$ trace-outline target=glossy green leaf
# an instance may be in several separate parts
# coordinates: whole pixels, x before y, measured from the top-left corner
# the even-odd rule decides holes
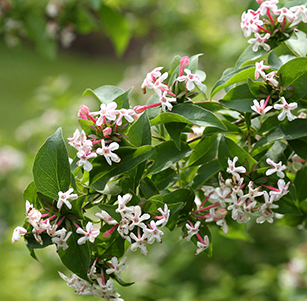
[[[40,204],[38,200],[37,194],[37,190],[34,181],[33,181],[29,183],[24,192],[23,195],[24,200],[27,201],[27,200],[31,203],[29,204],[33,204],[34,208],[38,209],[40,208]]]
[[[220,164],[225,170],[228,165],[228,158],[232,160],[236,155],[239,159],[237,165],[244,165],[246,160],[250,169],[255,163],[256,165],[257,161],[252,157],[242,148],[235,142],[232,140],[223,136],[220,141],[218,151],[218,159]]]
[[[170,214],[168,222],[166,225],[166,226],[170,231],[174,230],[177,224],[178,217],[181,209],[183,207],[184,203],[180,202],[181,203],[172,203],[168,205],[168,209],[170,210]],[[164,209],[163,207],[162,209]]]
[[[187,144],[182,142],[181,146],[181,150],[179,151],[173,141],[166,141],[156,146],[154,154],[151,157],[151,161],[152,159],[153,163],[148,169],[147,173],[150,174],[154,174],[164,170],[168,168],[173,164],[177,163],[179,161],[184,157],[189,155],[190,154],[192,150],[190,148]]]
[[[254,81],[250,78],[248,78],[248,86],[251,93],[254,97],[259,98],[259,95],[263,95],[266,91],[268,95],[269,93],[266,88],[264,83],[262,82]]]
[[[183,130],[186,126],[187,125],[183,123],[179,123],[173,122],[175,123],[167,123],[166,122],[165,127],[169,134],[172,140],[175,144],[179,151],[181,148],[181,135]]]
[[[224,125],[214,114],[207,110],[203,109],[196,105],[188,103],[178,104],[173,108],[172,112],[163,113],[159,115],[155,118],[151,120],[151,125],[155,125],[167,123],[172,122],[176,122],[190,124],[194,124],[200,126],[210,126],[219,128],[226,129]]]
[[[124,93],[124,90],[121,89],[115,86],[107,85],[103,86],[102,86],[94,90],[90,89],[86,89],[84,93],[83,92],[83,96],[87,96],[88,95],[96,97],[101,103],[107,104],[113,101],[122,94]]]
[[[188,66],[187,65],[187,69],[189,69],[193,75],[194,74],[195,74],[197,70],[198,66],[198,60],[201,55],[204,55],[202,54],[197,54],[191,57],[190,58],[190,62]]]
[[[222,168],[218,160],[213,160],[211,161],[206,163],[199,168],[195,177],[192,184],[192,188],[196,190],[197,189],[204,183],[209,180],[212,176],[216,175]]]
[[[255,98],[253,94],[250,91],[248,84],[243,84],[235,87],[228,91],[226,95],[219,102],[229,108],[242,112],[254,112],[251,108],[252,104],[253,106],[253,101]]]
[[[150,124],[146,110],[138,119],[135,123],[133,123],[128,132],[127,135],[129,138],[129,142],[134,145],[138,147],[138,146],[147,145],[151,145],[151,129]]]
[[[88,240],[84,245],[79,245],[77,242],[81,236],[73,231],[69,238],[68,237],[67,244],[70,246],[66,250],[60,249],[58,252],[60,258],[64,265],[71,271],[83,279],[88,280],[87,273],[89,269],[90,263],[90,250]]]
[[[282,66],[278,71],[278,75],[282,76],[281,82],[281,86],[285,87],[286,86],[292,86],[296,92],[290,98],[293,102],[298,100],[307,94],[307,84],[306,86],[307,78],[307,60],[306,56],[301,58],[296,58],[291,60]]]
[[[298,156],[305,160],[307,160],[307,142],[301,139],[297,139],[293,140],[289,140],[288,142],[291,147],[295,152]]]
[[[244,63],[248,61],[255,60],[260,57],[267,53],[266,52],[266,51],[261,48],[259,48],[257,52],[252,51],[253,45],[249,45],[241,55],[237,61],[236,64],[236,69],[240,68]]]
[[[65,143],[64,142],[61,128],[60,128],[51,136],[50,136],[39,150],[35,158],[33,169],[34,182],[38,191],[51,198],[58,198],[58,191],[66,191],[69,189],[71,177],[70,166],[68,159],[68,155]]]
[[[193,150],[190,156],[188,166],[192,166],[199,165],[199,163],[202,159],[206,159],[208,151],[212,148],[213,145],[217,146],[217,135],[213,135],[209,136],[204,136],[199,142]],[[214,159],[213,157],[210,161],[213,159]]]
[[[286,122],[281,124],[275,128],[274,128],[265,136],[261,139],[255,144],[254,148],[279,140],[285,139],[286,140],[293,140],[301,138],[307,136],[307,120],[305,119],[296,119],[290,122]]]
[[[305,167],[297,172],[296,177],[294,183],[296,189],[296,193],[297,199],[301,202],[307,199],[307,188],[306,190],[307,184],[307,168],[305,165]]]
[[[254,76],[255,71],[255,67],[254,67],[247,66],[242,68],[233,70],[221,78],[214,86],[211,93],[211,98],[219,91],[226,87],[227,87],[236,83],[242,82],[247,80],[249,77],[253,78]]]
[[[153,175],[151,179],[153,179],[152,180],[156,186],[160,191],[168,188],[175,184],[178,181],[179,177],[179,176],[173,168],[169,168]]]
[[[116,151],[117,155],[121,158],[121,163],[113,163],[110,167],[103,157],[99,157],[94,159],[93,164],[93,168],[90,174],[90,184],[94,189],[102,191],[109,179],[113,177],[121,174],[127,172],[146,160],[152,155],[154,151],[153,147],[149,146],[143,146],[138,148],[122,147]]]
[[[146,177],[140,182],[140,190],[146,199],[148,199],[153,196],[159,194],[159,190],[158,189],[154,183],[150,178]]]

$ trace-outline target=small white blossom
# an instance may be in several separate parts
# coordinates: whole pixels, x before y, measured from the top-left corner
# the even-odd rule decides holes
[[[297,104],[296,102],[295,102],[290,103],[289,105],[284,97],[281,97],[280,101],[281,99],[282,104],[274,104],[274,108],[278,110],[282,109],[282,112],[278,115],[278,119],[279,121],[283,121],[287,115],[288,120],[291,121],[292,121],[297,118],[297,117],[292,114],[291,111],[292,110],[296,109],[298,105]]]
[[[190,241],[191,237],[199,232],[199,228],[201,224],[200,221],[197,221],[195,224],[195,226],[192,226],[188,223],[186,223],[187,233],[187,237],[186,235],[185,240]]]
[[[111,264],[108,264],[112,267],[106,270],[106,272],[107,274],[116,273],[119,278],[121,278],[121,271],[128,267],[128,265],[125,265],[125,260],[126,262],[127,257],[123,257],[119,262],[118,259],[118,258],[114,256],[111,260]]]
[[[92,244],[94,242],[96,237],[99,235],[100,231],[99,229],[95,229],[93,228],[93,224],[90,222],[88,222],[86,226],[86,231],[81,228],[77,228],[76,233],[84,235],[83,237],[79,238],[77,242],[79,245],[84,244],[85,244],[88,239]]]
[[[59,209],[63,208],[62,207],[64,203],[70,210],[72,207],[72,206],[69,200],[74,200],[78,198],[78,195],[76,194],[70,194],[73,192],[73,188],[70,188],[68,191],[64,192],[61,191],[59,192],[58,193],[59,198],[57,202],[57,208]]]
[[[197,248],[195,254],[197,255],[209,247],[209,239],[207,235],[206,234],[203,240],[203,242],[199,241],[197,243]]]
[[[119,144],[115,142],[113,142],[110,144],[106,146],[104,140],[101,140],[101,143],[102,147],[97,149],[96,152],[99,156],[100,155],[104,156],[106,160],[109,165],[112,165],[112,161],[116,163],[118,163],[121,161],[120,157],[116,154],[111,151],[113,151],[117,150],[119,148]]]
[[[13,232],[12,239],[12,243],[13,243],[20,240],[21,236],[24,236],[27,232],[28,231],[24,228],[19,226],[15,228]]]
[[[284,174],[282,171],[288,168],[284,165],[282,165],[282,161],[281,161],[278,163],[276,163],[269,158],[267,158],[266,161],[269,165],[273,166],[273,168],[266,171],[266,175],[268,176],[276,172],[279,178],[284,178],[285,175]]]
[[[246,169],[242,166],[236,167],[235,165],[238,160],[238,158],[236,155],[233,159],[233,161],[230,160],[230,158],[228,158],[228,167],[226,171],[231,174],[239,181],[240,181],[240,177],[239,173],[246,173]]]

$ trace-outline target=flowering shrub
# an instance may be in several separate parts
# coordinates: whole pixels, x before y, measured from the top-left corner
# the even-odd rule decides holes
[[[70,159],[60,128],[47,140],[37,153],[33,167],[34,181],[29,184],[24,193],[26,205],[26,219],[23,227],[19,226],[14,230],[12,242],[18,241],[23,236],[32,255],[35,259],[35,249],[54,244],[63,264],[73,273],[69,277],[59,272],[60,276],[80,295],[93,295],[109,300],[122,300],[113,287],[115,281],[124,286],[132,285],[121,280],[121,271],[127,267],[125,253],[128,248],[147,256],[151,244],[160,243],[166,227],[171,231],[178,227],[182,229],[182,238],[195,244],[195,254],[205,253],[211,257],[214,239],[211,235],[210,228],[217,226],[226,234],[232,231],[244,231],[247,223],[254,220],[258,223],[272,223],[276,217],[287,220],[287,216],[292,215],[291,224],[302,224],[307,213],[305,203],[307,196],[303,186],[307,184],[306,149],[307,127],[306,115],[307,77],[307,58],[300,55],[297,45],[289,40],[287,46],[298,56],[279,56],[272,50],[296,33],[298,40],[305,38],[295,27],[301,21],[305,22],[306,6],[298,4],[287,9],[277,7],[278,0],[261,1],[258,11],[250,11],[242,16],[243,30],[246,36],[253,32],[266,41],[248,48],[239,58],[234,68],[226,70],[214,86],[208,98],[204,81],[207,74],[197,69],[199,56],[185,57],[175,57],[168,71],[159,66],[147,74],[141,87],[144,93],[153,90],[147,104],[130,108],[129,101],[130,89],[126,91],[113,86],[103,86],[95,90],[87,89],[83,95],[90,95],[99,100],[100,108],[93,111],[85,105],[81,106],[78,113],[80,127],[68,139],[68,144],[77,151],[75,158]],[[213,99],[221,89],[227,92],[218,100]],[[267,32],[264,37],[260,36],[261,31]],[[271,38],[273,44],[266,46]],[[274,34],[283,36],[275,39]],[[252,61],[264,55],[259,61]],[[89,215],[94,210],[94,216]]]

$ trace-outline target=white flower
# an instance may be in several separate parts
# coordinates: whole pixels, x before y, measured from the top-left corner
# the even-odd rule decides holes
[[[274,104],[274,108],[278,110],[282,109],[282,112],[278,115],[278,119],[279,121],[283,121],[287,115],[288,120],[291,121],[292,121],[297,118],[297,117],[292,114],[291,111],[292,110],[296,109],[298,105],[297,104],[296,102],[295,102],[290,103],[289,105],[284,97],[281,97],[280,101],[281,99],[282,104]]]
[[[65,228],[62,228],[54,233],[54,237],[52,237],[52,242],[57,245],[57,250],[60,250],[58,249],[63,248],[63,250],[65,250],[69,247],[67,243],[68,238],[70,237],[72,233],[71,231],[67,233],[66,238],[65,235],[67,231]]]
[[[87,147],[82,150],[79,150],[77,153],[77,157],[81,160],[77,161],[77,165],[79,166],[83,166],[84,170],[88,171],[89,172],[91,171],[93,167],[91,163],[88,161],[89,159],[97,157],[97,155],[94,151],[93,153],[91,147]]]
[[[151,72],[147,73],[146,77],[143,82],[141,86],[142,90],[146,92],[146,88],[148,88],[153,89],[154,85],[155,81],[156,83],[157,78],[161,76],[161,74],[160,70],[164,68],[162,67],[158,67],[154,69]]]
[[[248,43],[253,44],[254,44],[252,49],[254,52],[258,51],[258,49],[260,46],[264,48],[264,50],[269,51],[271,49],[269,45],[264,42],[269,41],[270,35],[271,34],[267,33],[262,37],[259,33],[255,33],[255,38],[252,38],[248,40]]]
[[[167,109],[171,111],[173,107],[171,104],[171,102],[176,102],[176,98],[172,97],[167,97],[167,90],[163,91],[160,97],[160,101],[162,106],[162,109],[165,113],[166,109]]]
[[[197,248],[195,254],[197,255],[209,247],[209,239],[207,235],[206,234],[202,242],[200,241],[197,242]]]
[[[248,10],[248,12],[243,12],[242,16],[241,17],[241,23],[240,25],[244,35],[246,37],[250,36],[251,34],[259,31],[258,25],[259,26],[263,25],[263,21],[259,19],[259,12],[255,12],[252,10]]]
[[[128,215],[129,219],[131,222],[129,225],[129,230],[131,231],[136,226],[143,228],[146,228],[146,226],[143,222],[144,220],[148,220],[150,217],[151,216],[147,213],[146,213],[141,216],[142,212],[141,207],[138,205],[137,205],[133,207],[133,211]]]
[[[194,89],[195,88],[195,84],[201,86],[202,86],[202,84],[200,80],[200,77],[196,74],[192,74],[190,70],[189,69],[185,69],[184,72],[186,73],[185,77],[184,75],[177,78],[176,80],[181,82],[184,81],[185,83],[186,89],[190,91]]]
[[[98,126],[100,126],[105,123],[106,123],[106,119],[114,121],[116,119],[118,112],[116,109],[117,105],[117,103],[115,102],[111,102],[107,104],[107,105],[103,103],[100,106],[100,111],[95,113],[101,114],[100,115],[96,122],[97,127]]]
[[[265,75],[264,80],[268,83],[275,87],[278,87],[279,83],[278,80],[276,80],[277,71],[273,71]]]
[[[26,217],[30,224],[36,229],[40,229],[40,222],[42,215],[40,211],[39,211],[35,208],[33,206],[27,199],[26,201]]]
[[[255,98],[253,101],[254,105],[250,107],[252,108],[251,109],[258,113],[258,114],[263,115],[273,108],[272,106],[266,106],[266,102],[263,98],[260,102],[260,104]]]
[[[19,226],[15,228],[13,232],[12,239],[12,243],[13,243],[20,240],[21,236],[24,236],[27,232],[28,231],[24,228]]]
[[[116,123],[119,127],[122,123],[122,119],[123,117],[130,123],[132,123],[134,120],[135,111],[131,109],[127,109],[121,108],[123,109],[118,110],[118,115],[119,113],[117,120],[116,119]]]
[[[98,154],[104,156],[106,160],[109,165],[112,165],[112,161],[116,163],[119,163],[121,160],[119,156],[116,154],[111,152],[118,149],[119,148],[119,144],[115,142],[113,142],[107,146],[105,145],[105,141],[101,139],[101,143],[102,147],[97,149],[96,152]]]
[[[146,247],[147,241],[147,237],[148,237],[146,233],[143,233],[143,235],[139,237],[138,237],[132,232],[131,234],[130,232],[130,237],[136,241],[132,244],[131,245],[131,251],[137,251],[135,250],[140,249],[140,253],[144,255],[147,255],[148,253],[148,251]]]
[[[268,1],[264,1],[260,6],[258,10],[262,16],[266,15],[268,12],[268,10],[271,10],[274,15],[277,9],[277,5],[275,5],[279,3],[279,0],[266,0]]]
[[[280,14],[279,15],[277,19],[277,21],[281,23],[283,22],[285,18],[290,22],[292,23],[294,21],[295,17],[295,15],[289,10],[285,7],[282,8],[276,11],[276,14]]]
[[[284,174],[282,171],[288,168],[284,165],[282,165],[282,161],[281,161],[278,163],[276,163],[269,158],[267,158],[266,161],[269,165],[273,166],[273,168],[266,171],[266,175],[268,176],[276,172],[277,172],[278,177],[283,178],[284,178],[285,175]]]
[[[156,241],[160,243],[162,242],[162,240],[160,236],[165,234],[162,231],[157,228],[157,225],[153,219],[150,223],[149,228],[147,228],[143,229],[144,233],[145,233],[149,236],[148,241],[149,244],[153,244]]]
[[[277,183],[278,187],[278,189],[274,189],[273,191],[270,191],[270,195],[272,196],[273,200],[278,200],[289,192],[288,190],[289,184],[290,186],[290,181],[286,184],[284,180],[283,179],[279,179]]]
[[[264,71],[262,70],[266,69],[270,69],[270,66],[268,66],[264,65],[264,63],[265,59],[262,60],[262,61],[258,63],[257,61],[255,64],[255,79],[257,80],[259,77],[260,74],[264,79],[266,75]]]
[[[107,224],[111,225],[115,225],[119,223],[109,215],[106,211],[102,210],[99,214],[99,212],[94,213],[94,215],[102,220],[104,220]]]
[[[238,181],[240,181],[240,177],[239,173],[246,173],[246,169],[242,166],[236,167],[235,165],[238,160],[238,158],[236,155],[233,159],[233,161],[230,160],[230,158],[228,158],[228,167],[226,171],[234,176],[237,180]]]
[[[59,192],[58,193],[59,198],[57,202],[57,208],[59,209],[63,208],[62,207],[64,203],[70,210],[72,207],[72,206],[70,202],[67,200],[74,200],[78,198],[78,195],[76,194],[70,194],[73,192],[73,188],[70,188],[68,191],[64,192],[61,191]]]
[[[165,72],[162,76],[157,79],[153,85],[153,88],[156,94],[157,93],[160,97],[162,93],[162,92],[169,89],[169,87],[165,84],[163,84],[163,82],[168,76],[168,72]]]
[[[131,213],[133,210],[133,208],[132,207],[128,207],[126,206],[128,202],[132,199],[132,195],[128,193],[122,196],[118,195],[118,200],[117,198],[118,204],[118,208],[115,210],[116,212],[121,214],[122,218],[127,218],[127,213]]]
[[[187,237],[186,235],[185,240],[190,241],[191,237],[199,232],[199,228],[201,224],[200,221],[197,221],[195,224],[195,226],[192,226],[188,223],[186,223],[187,233]]]
[[[163,227],[167,224],[169,217],[170,213],[170,209],[169,211],[168,207],[166,203],[164,206],[164,210],[163,212],[162,208],[158,208],[158,211],[163,215],[161,216],[157,216],[154,218],[159,219],[156,223],[156,225],[161,225],[161,227]]]
[[[125,260],[126,262],[127,257],[123,257],[119,262],[118,259],[118,258],[114,256],[111,260],[111,264],[108,264],[112,267],[106,270],[106,272],[107,274],[116,273],[119,278],[121,278],[121,271],[128,267],[128,265],[125,265]]]
[[[81,228],[77,228],[76,233],[85,235],[84,236],[84,237],[79,238],[77,242],[79,245],[84,244],[85,244],[86,240],[88,240],[93,243],[94,242],[96,237],[99,235],[100,231],[99,229],[95,229],[93,228],[93,224],[90,222],[88,222],[86,226],[86,231],[85,231]]]
[[[305,23],[307,23],[307,9],[305,5],[301,5],[299,6],[295,6],[290,8],[290,10],[294,12],[295,20],[295,22],[291,25],[295,25],[298,24],[301,20]]]

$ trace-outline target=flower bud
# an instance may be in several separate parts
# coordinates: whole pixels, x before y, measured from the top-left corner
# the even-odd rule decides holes
[[[187,56],[185,56],[181,58],[180,63],[180,67],[179,76],[182,76],[183,74],[184,68],[189,65],[190,61],[189,57]]]
[[[144,106],[138,105],[140,106],[136,106],[134,109],[135,113],[139,114],[144,112],[146,109],[146,107]]]

